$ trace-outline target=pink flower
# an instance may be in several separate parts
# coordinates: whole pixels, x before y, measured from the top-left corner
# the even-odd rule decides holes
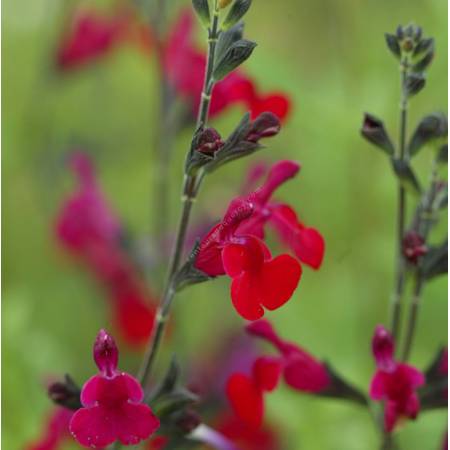
[[[402,418],[406,418],[415,419],[419,413],[420,407],[418,396],[416,392],[417,388],[423,385],[425,381],[424,375],[415,368],[409,365],[395,362],[392,358],[394,347],[393,349],[392,339],[387,330],[379,325],[376,329],[372,345],[377,366],[377,370],[372,380],[370,388],[370,395],[373,400],[385,402],[385,415],[384,420],[386,432],[392,432]]]
[[[304,350],[295,344],[281,339],[276,333],[269,321],[265,320],[260,320],[247,325],[246,329],[249,334],[259,337],[271,343],[278,350],[282,364],[283,377],[286,383],[293,388],[302,392],[315,393],[321,392],[329,386],[331,382],[328,372],[325,366]]]
[[[64,441],[70,438],[69,429],[69,422],[74,412],[64,408],[58,407],[53,410],[46,423],[42,436],[35,442],[26,446],[26,450],[58,450]]]
[[[269,250],[261,240],[254,236],[248,235],[238,235],[237,230],[242,222],[252,215],[253,209],[252,205],[244,200],[237,199],[231,202],[222,222],[215,226],[201,242],[199,253],[196,260],[196,267],[211,276],[216,276],[226,274],[232,278],[231,291],[232,302],[238,313],[247,320],[256,320],[264,315],[264,307],[270,310],[274,310],[280,307],[290,299],[299,282],[301,275],[301,268],[297,261],[288,255],[282,255],[272,258]]]
[[[256,429],[260,428],[262,424],[264,415],[264,392],[269,392],[276,388],[278,384],[282,368],[282,364],[281,359],[267,356],[263,356],[255,360],[251,374],[237,373],[232,374],[228,380],[226,387],[226,393],[234,412],[239,419],[250,427]]]
[[[101,329],[94,344],[93,357],[101,373],[90,378],[82,388],[81,397],[82,408],[75,412],[70,422],[70,431],[76,440],[84,446],[94,448],[107,446],[117,440],[126,445],[134,445],[147,438],[159,428],[159,420],[152,412],[149,406],[142,403],[144,395],[142,388],[137,380],[129,374],[117,371],[118,355],[118,350],[112,337]]]
[[[281,241],[292,250],[299,260],[315,269],[319,268],[323,260],[325,245],[324,240],[319,231],[314,228],[306,227],[298,218],[294,210],[288,205],[271,201],[272,195],[283,183],[297,175],[300,165],[292,161],[284,160],[273,165],[268,174],[266,181],[261,188],[248,195],[248,199],[254,206],[255,211],[251,218],[242,224],[237,232],[253,234],[263,239],[266,224],[271,225],[277,233]]]
[[[156,302],[123,249],[121,243],[122,228],[120,222],[112,211],[98,185],[91,160],[84,153],[78,152],[71,155],[70,164],[72,169],[78,179],[79,189],[65,201],[57,218],[55,228],[58,239],[65,248],[89,268],[106,289],[113,308],[113,317],[124,338],[132,345],[140,345],[146,342],[153,326]]]
[[[165,49],[165,69],[168,77],[174,89],[192,105],[193,114],[197,114],[203,84],[206,56],[204,52],[197,49],[193,41],[195,19],[190,9],[184,9],[170,32]],[[279,93],[261,95],[257,90],[254,82],[239,70],[233,72],[215,85],[210,108],[211,118],[235,104],[242,104],[251,111],[252,118],[256,118],[261,113],[267,111],[273,112],[282,120],[286,118],[290,110],[290,101],[285,94]]]
[[[72,18],[69,26],[69,30],[62,39],[57,54],[57,64],[60,69],[66,71],[78,68],[96,60],[108,54],[124,40],[127,34],[130,24],[130,11],[126,10],[122,7],[117,7],[113,15],[107,16],[92,9],[78,9]]]

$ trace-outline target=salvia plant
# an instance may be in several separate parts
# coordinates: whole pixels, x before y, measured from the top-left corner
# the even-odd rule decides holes
[[[101,190],[92,160],[79,149],[71,154],[69,165],[78,182],[78,188],[63,204],[55,222],[55,232],[61,245],[93,274],[110,300],[114,330],[126,346],[145,346],[140,368],[136,374],[120,371],[119,350],[111,333],[101,328],[93,342],[93,359],[98,370],[87,380],[75,380],[69,375],[49,384],[48,395],[56,405],[41,438],[27,449],[54,450],[71,438],[84,447],[117,449],[129,445],[147,449],[215,448],[221,450],[274,450],[284,448],[276,433],[265,421],[265,398],[283,385],[294,392],[354,404],[354,414],[371,414],[380,437],[380,449],[397,449],[395,433],[403,421],[417,419],[424,411],[447,406],[447,349],[439,347],[428,368],[417,368],[408,363],[418,327],[421,297],[429,281],[447,272],[447,238],[433,232],[447,205],[447,118],[442,112],[427,113],[410,132],[407,111],[426,86],[426,75],[434,56],[434,40],[424,36],[421,28],[414,25],[401,26],[392,34],[385,34],[388,49],[400,70],[400,111],[398,139],[392,138],[382,118],[365,113],[361,135],[380,151],[398,186],[395,274],[389,321],[367,332],[369,358],[370,339],[375,368],[372,378],[363,389],[350,383],[336,362],[321,361],[271,323],[269,318],[293,296],[303,276],[319,279],[319,273],[303,273],[304,266],[320,270],[326,245],[320,232],[300,219],[294,207],[279,200],[277,191],[285,182],[293,183],[302,166],[297,162],[283,159],[270,166],[254,165],[238,196],[224,205],[222,216],[211,226],[192,226],[194,203],[204,195],[203,182],[214,183],[216,172],[238,160],[266,150],[265,143],[278,133],[291,108],[287,95],[280,92],[262,92],[241,67],[252,55],[257,44],[245,37],[243,19],[252,9],[252,0],[192,0],[192,7],[204,31],[207,54],[197,48],[193,38],[195,22],[192,10],[184,10],[173,27],[166,28],[166,4],[161,0],[148,9],[120,6],[108,17],[93,10],[79,10],[57,48],[56,69],[62,78],[99,59],[119,46],[132,44],[147,56],[156,58],[160,71],[160,97],[155,154],[159,173],[155,183],[155,227],[158,238],[158,263],[166,272],[161,293],[158,297],[137,267],[140,260],[132,251],[122,225]],[[166,368],[155,370],[165,339],[172,331],[171,313],[180,291],[221,276],[229,280],[230,314],[237,314],[248,322],[229,346],[209,362],[209,374],[201,370],[189,381],[175,354]],[[172,240],[166,230],[169,218],[167,181],[174,150],[174,136],[189,128],[192,132],[191,143],[185,154],[178,227]],[[210,126],[210,119],[238,102],[248,110],[228,135]],[[419,153],[427,154],[427,173],[420,178],[413,163]],[[284,252],[274,254],[265,239],[268,230],[272,229]],[[263,341],[271,351],[258,353],[254,344]]]

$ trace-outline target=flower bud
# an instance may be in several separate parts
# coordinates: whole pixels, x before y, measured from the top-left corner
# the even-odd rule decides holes
[[[394,155],[394,147],[382,121],[376,117],[370,114],[366,113],[364,116],[363,124],[361,129],[361,133],[363,137],[376,146],[384,151],[389,155]]]
[[[72,410],[76,410],[82,407],[80,399],[81,390],[75,383],[69,375],[66,375],[64,381],[60,381],[51,383],[48,387],[48,395],[51,400],[55,403],[64,407]]]
[[[201,422],[201,419],[198,413],[191,408],[187,408],[174,414],[174,422],[176,426],[179,430],[185,434],[187,434],[191,432],[199,426]]]
[[[254,120],[252,124],[248,134],[246,138],[247,141],[257,143],[259,139],[273,136],[279,133],[281,126],[279,118],[274,114],[270,112],[263,112]]]
[[[212,155],[223,146],[223,142],[219,133],[213,128],[207,128],[203,130],[198,138],[197,147],[195,150],[203,154]]]
[[[375,358],[377,367],[381,370],[385,372],[392,372],[396,369],[396,364],[394,360],[394,342],[392,337],[388,331],[382,325],[378,325],[375,330],[372,342],[372,351]]]
[[[413,265],[417,265],[419,258],[427,253],[428,249],[425,244],[425,240],[420,234],[415,231],[410,231],[405,234],[403,239],[402,246],[403,254],[406,259]]]
[[[109,377],[113,376],[116,371],[117,366],[118,362],[118,350],[114,340],[112,336],[107,333],[104,329],[101,329],[98,334],[94,343],[93,352],[93,356],[97,366],[102,373],[106,376]]]

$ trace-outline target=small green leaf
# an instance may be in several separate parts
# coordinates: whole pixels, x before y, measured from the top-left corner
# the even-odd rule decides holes
[[[236,24],[247,12],[251,6],[252,0],[236,0],[232,6],[223,24],[223,29],[227,29]]]
[[[437,112],[428,115],[421,119],[414,132],[408,145],[409,155],[415,155],[421,148],[437,139],[447,137],[448,129],[447,117],[443,113]]]
[[[195,11],[200,20],[205,27],[209,26],[211,20],[208,0],[192,0],[192,4]]]
[[[417,178],[414,173],[410,165],[405,161],[397,159],[392,159],[392,164],[394,171],[403,187],[409,191],[414,194],[420,194],[421,190],[420,185]]]
[[[220,32],[216,48],[214,65],[216,65],[218,61],[222,59],[229,48],[236,42],[243,38],[244,26],[243,22],[236,23],[237,24],[225,31]]]
[[[256,43],[245,39],[241,39],[231,45],[222,58],[217,63],[213,71],[213,79],[216,81],[220,81],[231,72],[242,64],[246,60],[249,58],[257,44]]]
[[[421,73],[412,73],[407,75],[405,83],[405,88],[406,94],[410,97],[414,96],[415,95],[421,91],[424,87],[426,83],[424,75]]]
[[[448,243],[446,239],[440,246],[436,247],[431,247],[427,253],[422,259],[421,268],[421,272],[425,279],[431,279],[437,276],[448,273]]]
[[[419,61],[412,66],[412,70],[419,73],[424,72],[428,67],[431,63],[434,57],[434,50],[430,49]]]
[[[397,36],[392,34],[386,33],[385,32],[385,37],[386,43],[388,47],[391,52],[395,57],[399,58],[401,54],[401,51]]]

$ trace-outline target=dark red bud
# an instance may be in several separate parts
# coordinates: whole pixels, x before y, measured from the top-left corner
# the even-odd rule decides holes
[[[223,146],[223,142],[219,133],[213,128],[205,128],[201,133],[198,139],[198,145],[196,151],[200,152],[205,154],[212,155],[217,151]]]
[[[180,412],[178,417],[175,420],[175,425],[184,433],[188,434],[200,425],[201,419],[198,413],[192,409],[187,409]]]
[[[403,253],[404,257],[413,265],[417,265],[419,258],[427,253],[428,249],[425,243],[424,239],[420,234],[415,231],[410,231],[405,234],[402,245]]]
[[[77,386],[70,376],[66,375],[65,380],[52,383],[48,386],[48,395],[51,400],[55,403],[64,407],[68,409],[75,410],[81,408],[80,396],[81,392],[80,388]]]
[[[250,130],[245,140],[256,143],[260,140],[259,139],[273,136],[279,133],[281,126],[279,118],[274,114],[270,112],[263,112],[252,122]]]

